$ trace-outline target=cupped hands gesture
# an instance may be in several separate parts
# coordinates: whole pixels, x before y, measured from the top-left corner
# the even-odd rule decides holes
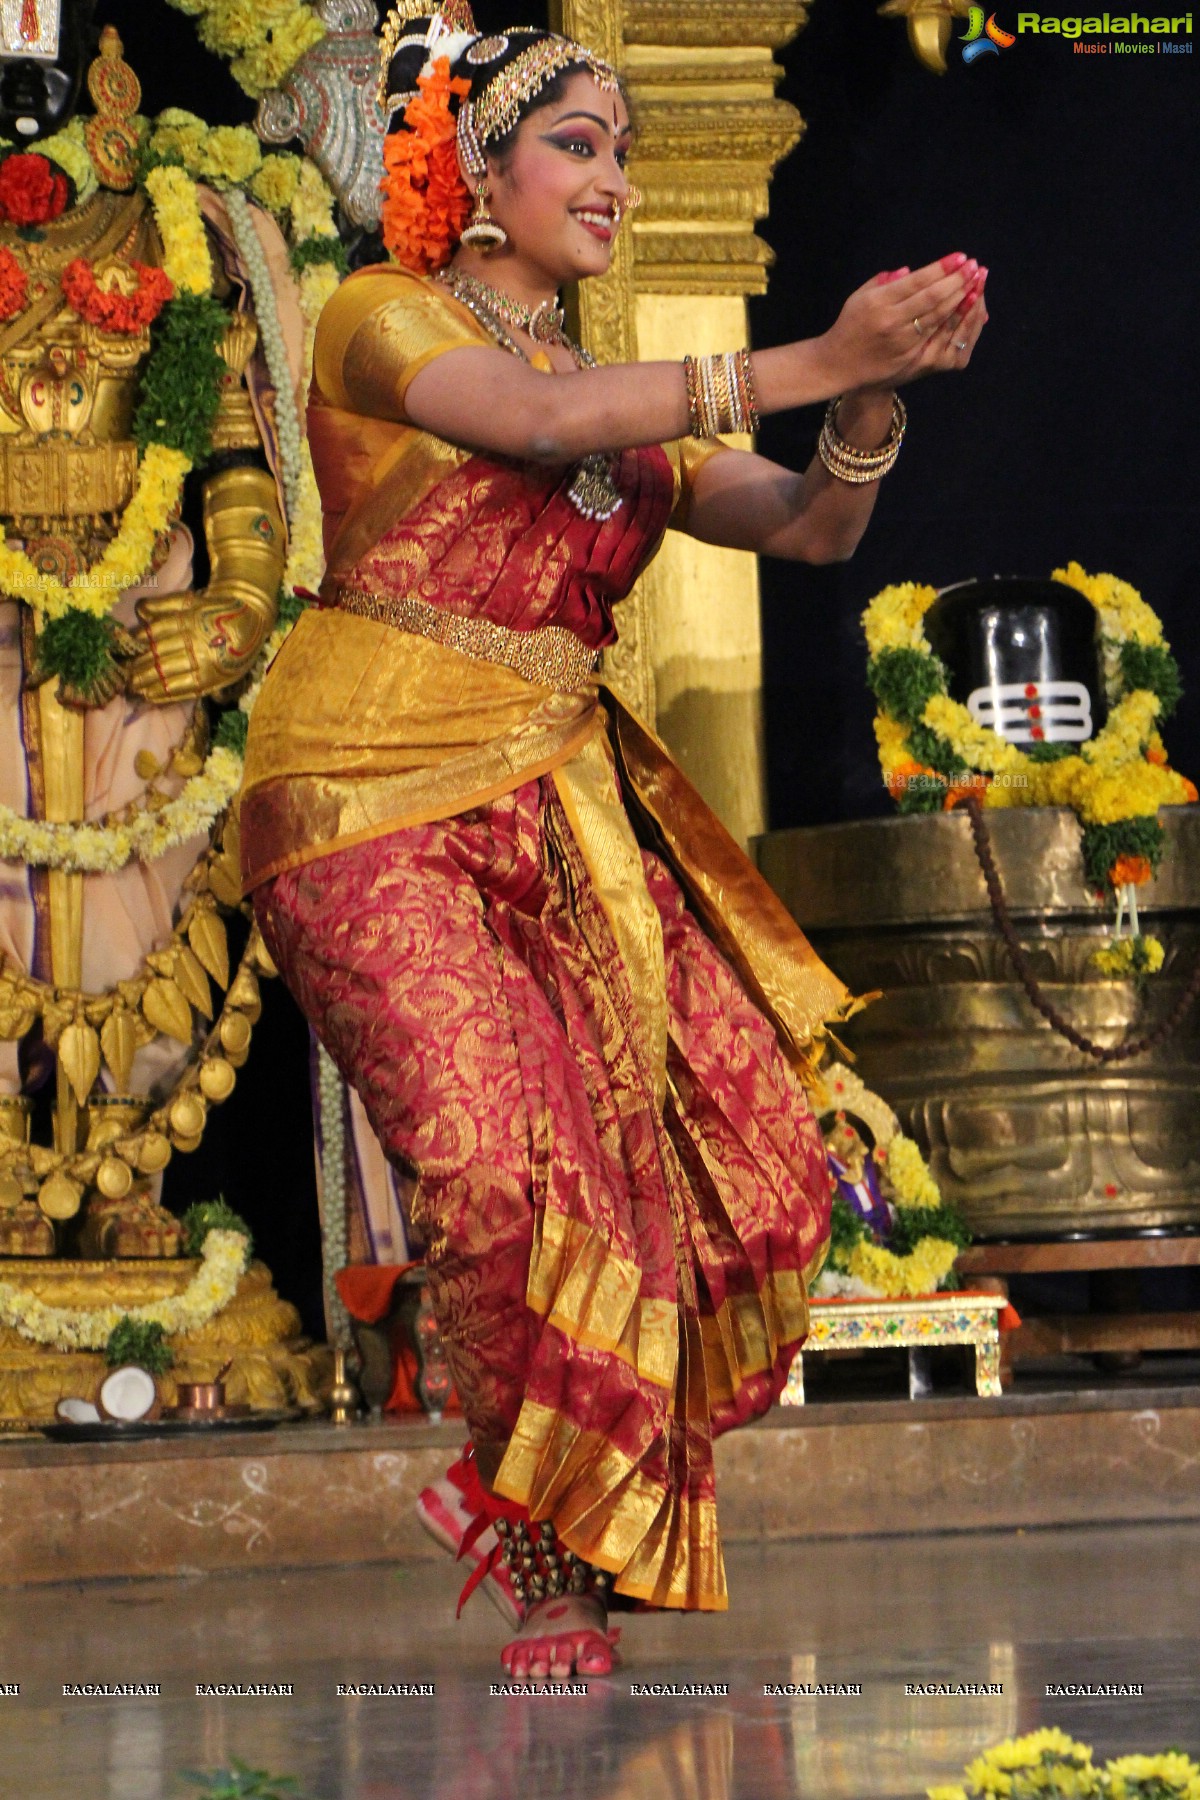
[[[983,292],[988,270],[959,252],[914,271],[907,268],[880,273],[850,294],[831,329],[819,341],[834,386],[840,391],[877,385],[894,387],[933,373],[961,371],[967,366],[988,316]]]

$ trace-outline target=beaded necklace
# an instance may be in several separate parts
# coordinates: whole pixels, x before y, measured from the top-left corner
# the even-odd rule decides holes
[[[478,278],[448,267],[433,277],[482,324],[500,347],[528,362],[525,350],[511,334],[512,329],[524,331],[534,342],[566,348],[580,370],[595,369],[595,359],[565,333],[563,312],[556,302],[546,301],[532,309]],[[603,521],[612,517],[622,504],[622,498],[614,482],[609,457],[596,451],[581,458],[567,494],[571,504],[582,517]]]

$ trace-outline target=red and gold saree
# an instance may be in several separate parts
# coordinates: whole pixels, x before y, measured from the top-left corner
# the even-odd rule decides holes
[[[437,287],[389,268],[353,276],[326,310],[318,333],[310,437],[326,514],[329,567],[320,607],[304,614],[270,672],[252,718],[242,812],[245,875],[268,946],[311,1024],[362,1098],[385,1151],[418,1177],[412,1220],[425,1239],[431,1295],[481,1467],[498,1494],[550,1520],[571,1550],[614,1575],[616,1592],[665,1607],[722,1608],[726,1597],[713,1480],[713,1437],[769,1407],[807,1330],[806,1284],[825,1254],[831,1193],[823,1146],[801,1079],[815,1072],[823,1028],[854,1005],[652,734],[586,673],[587,654],[614,640],[612,612],[671,524],[684,523],[695,446],[628,451],[613,461],[622,504],[609,520],[583,518],[567,498],[572,474],[480,456],[364,410],[381,387],[401,410],[407,380],[442,350],[492,343],[474,319]]]

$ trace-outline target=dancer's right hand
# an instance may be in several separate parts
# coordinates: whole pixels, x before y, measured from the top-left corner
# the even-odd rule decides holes
[[[834,325],[817,342],[821,357],[828,370],[831,389],[839,393],[874,384],[895,386],[931,371],[930,359],[926,353],[930,338],[955,315],[978,279],[978,263],[959,252],[919,269],[876,276],[848,296]]]

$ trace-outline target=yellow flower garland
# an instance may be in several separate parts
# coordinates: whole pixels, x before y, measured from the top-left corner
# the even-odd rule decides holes
[[[163,268],[178,290],[198,295],[212,292],[213,266],[194,180],[185,169],[165,165],[149,170],[144,185],[153,205],[155,218],[163,244]]]
[[[119,594],[147,572],[156,542],[178,506],[183,480],[191,465],[184,453],[151,443],[141,460],[134,494],[125,510],[120,529],[97,563],[78,574],[68,586],[39,570],[25,552],[0,542],[0,591],[22,598],[39,616],[53,620],[72,607],[100,617],[108,617]]]
[[[936,1208],[942,1205],[942,1195],[916,1143],[902,1132],[893,1111],[847,1066],[835,1062],[822,1075],[830,1112],[843,1111],[863,1120],[872,1132],[876,1165],[887,1197],[900,1208]],[[830,1269],[826,1287],[836,1287],[839,1273],[861,1283],[881,1298],[913,1298],[934,1293],[951,1271],[959,1251],[954,1243],[931,1234],[921,1239],[908,1254],[900,1256],[877,1243],[863,1239],[853,1248],[844,1266]]]
[[[56,619],[72,608],[106,619],[120,593],[143,577],[150,565],[156,543],[179,507],[184,479],[192,465],[181,451],[151,442],[140,459],[134,494],[124,512],[118,532],[95,564],[79,573],[69,585],[38,569],[26,553],[0,541],[0,591],[22,598],[42,620]],[[163,167],[151,170],[145,181],[163,246],[163,267],[177,288],[199,295],[211,291],[213,270],[194,184],[181,168]]]
[[[113,1305],[94,1309],[54,1307],[43,1302],[29,1290],[14,1283],[0,1283],[0,1324],[13,1330],[26,1340],[64,1350],[102,1351],[115,1327],[125,1316],[138,1323],[159,1324],[167,1335],[193,1332],[208,1324],[233,1298],[246,1265],[247,1238],[242,1232],[217,1229],[209,1230],[202,1249],[201,1266],[180,1295],[130,1308]]]
[[[977,724],[965,706],[944,693],[931,696],[924,706],[920,722],[945,740],[971,773],[993,777],[976,786],[985,807],[1069,805],[1085,825],[1105,825],[1137,817],[1153,817],[1163,805],[1185,804],[1197,797],[1192,783],[1166,765],[1155,728],[1161,702],[1153,692],[1143,688],[1120,696],[1117,678],[1109,668],[1110,714],[1101,732],[1074,753],[1054,761],[1040,762],[989,728]],[[1051,577],[1081,591],[1098,612],[1105,655],[1119,657],[1121,644],[1163,645],[1161,622],[1135,589],[1112,575],[1090,576],[1074,561]],[[933,659],[922,621],[938,594],[931,586],[910,583],[886,587],[869,604],[862,619],[870,655],[905,649]],[[880,709],[874,722],[881,768],[889,788],[920,768],[909,749],[909,729]],[[1147,761],[1147,750],[1156,750],[1156,759]]]

